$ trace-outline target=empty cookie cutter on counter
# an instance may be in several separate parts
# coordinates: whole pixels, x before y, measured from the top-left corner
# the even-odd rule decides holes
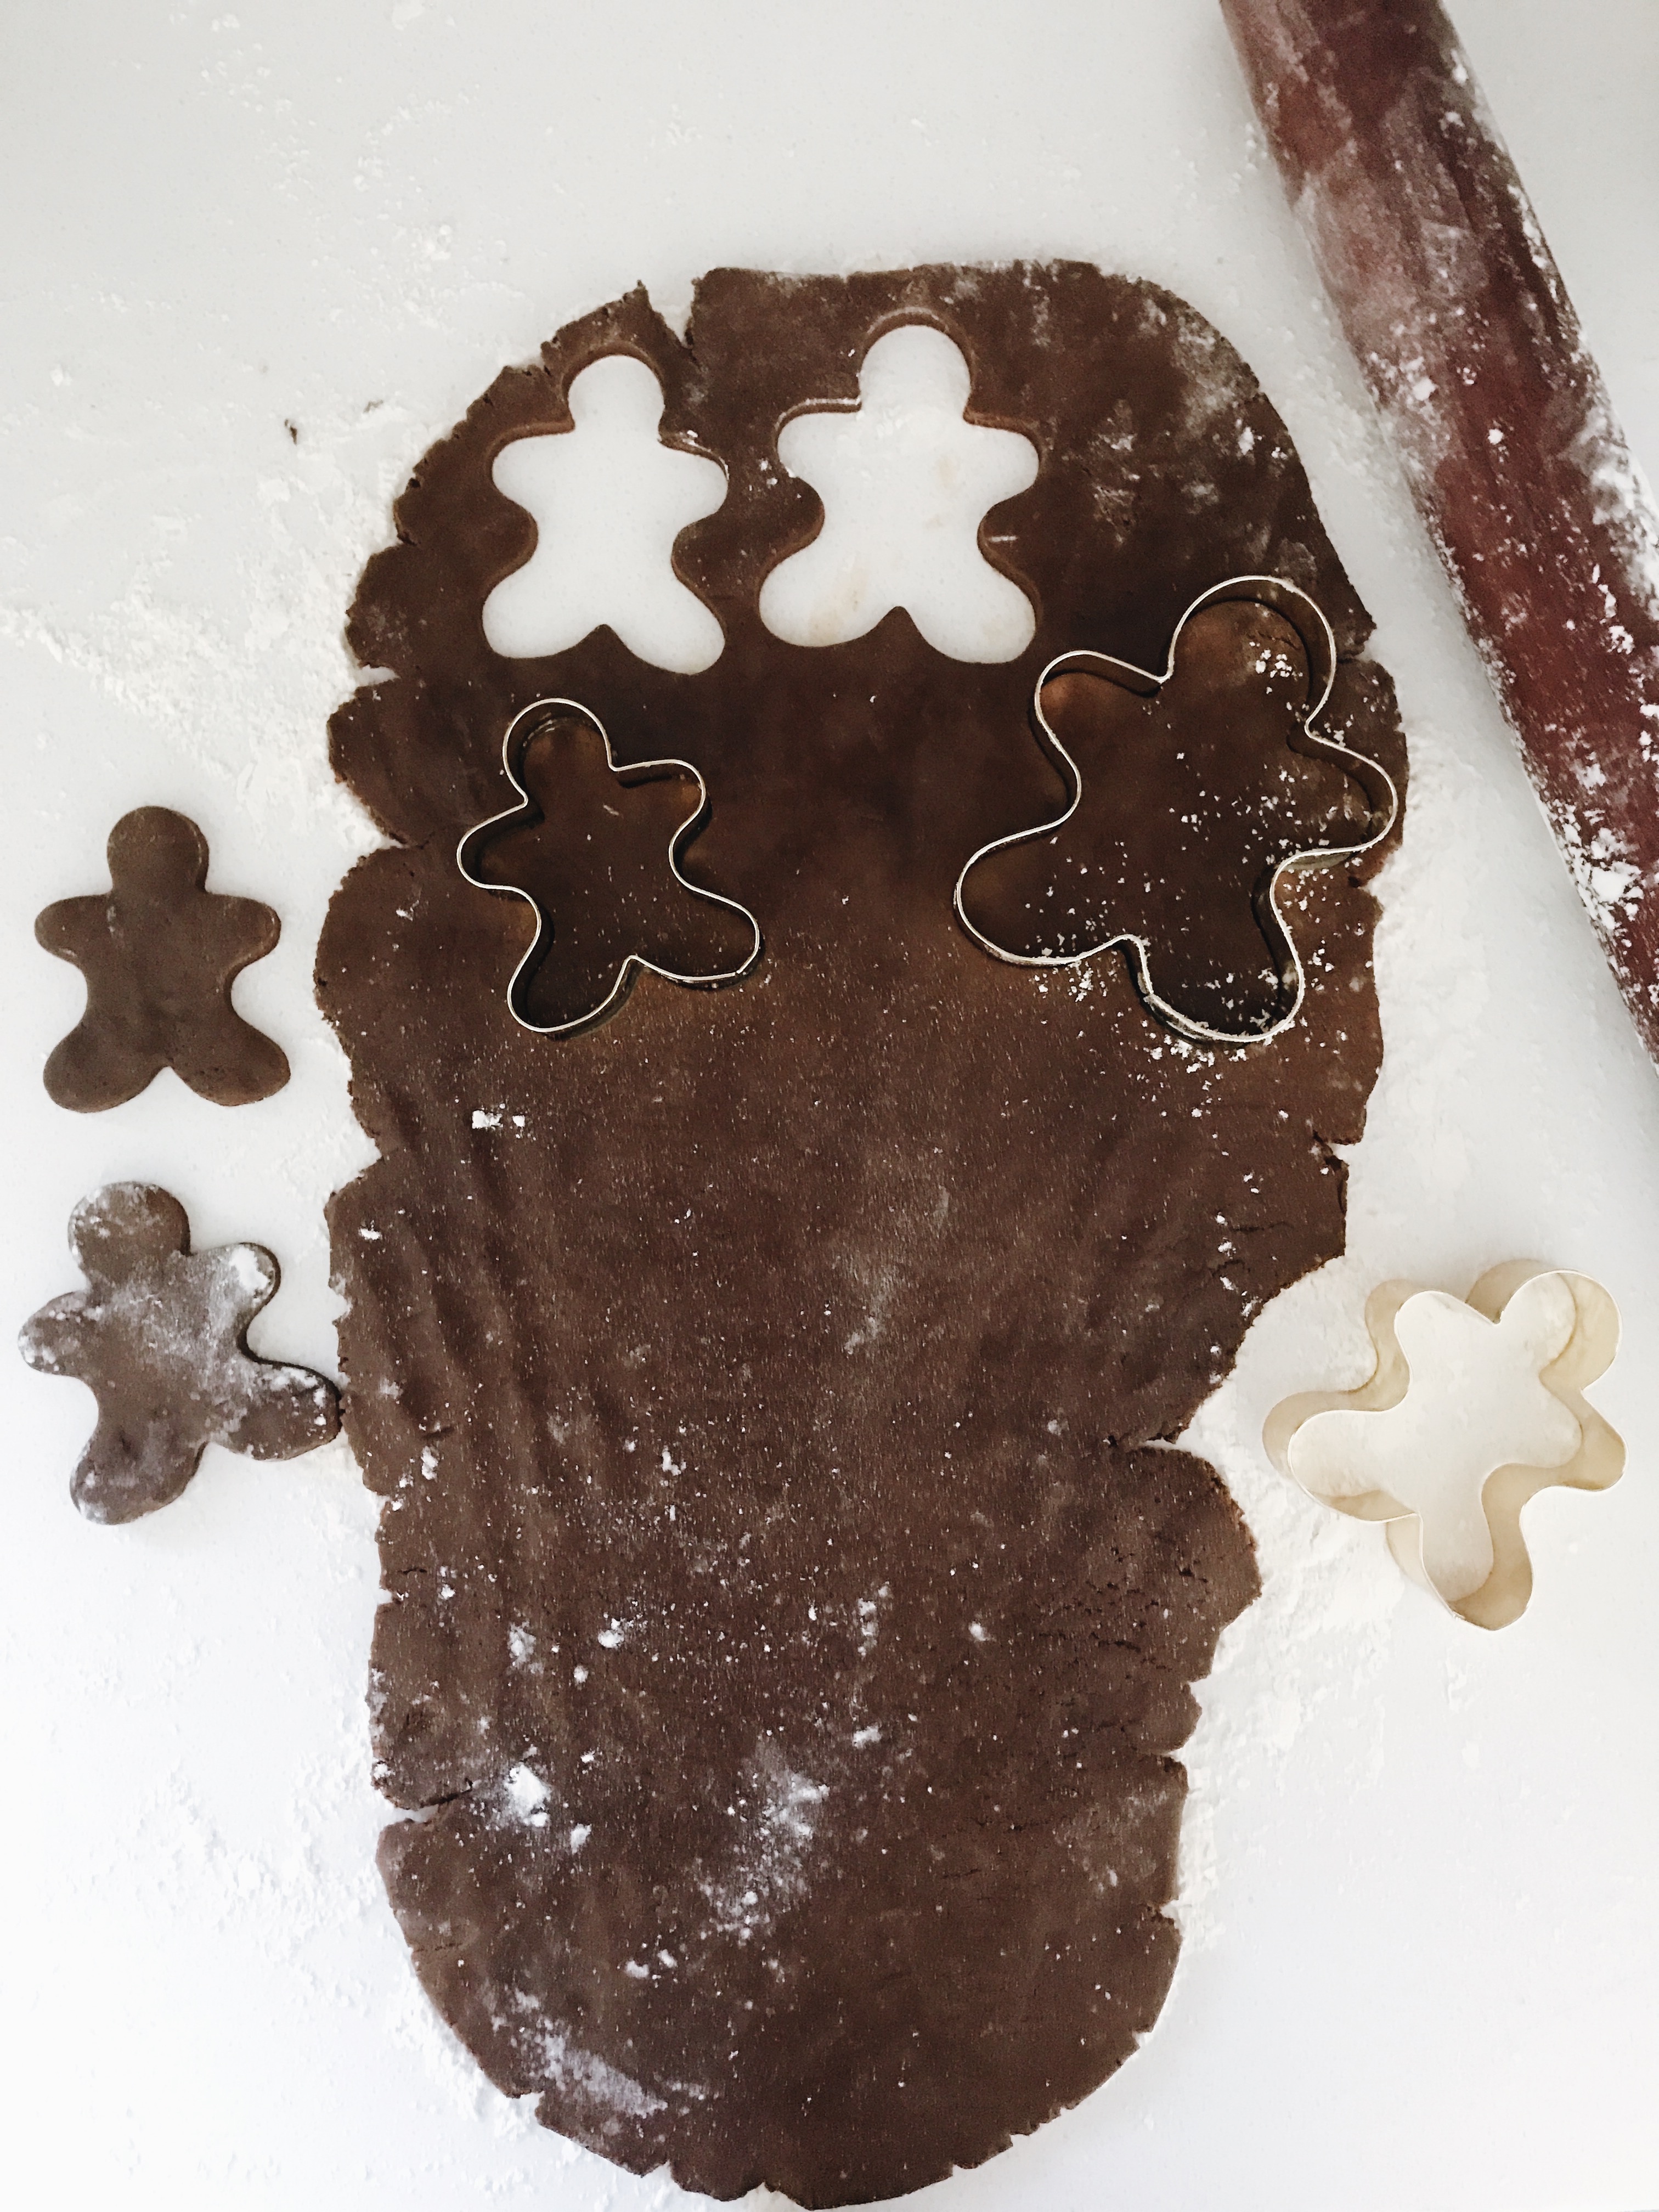
[[[1455,1613],[1480,1628],[1498,1629],[1518,1619],[1530,1599],[1534,1576],[1521,1525],[1522,1511],[1537,1491],[1552,1485],[1601,1492],[1618,1481],[1626,1460],[1623,1440],[1581,1393],[1610,1368],[1620,1343],[1620,1313],[1609,1292],[1586,1275],[1516,1261],[1483,1273],[1463,1301],[1400,1280],[1383,1283],[1368,1299],[1364,1319],[1376,1355],[1374,1374],[1358,1390],[1299,1394],[1276,1405],[1264,1425],[1263,1443],[1273,1462],[1320,1502],[1354,1518],[1385,1523],[1389,1547],[1403,1571]],[[1401,1497],[1436,1444],[1465,1482],[1467,1510],[1483,1518],[1492,1558],[1489,1571],[1471,1587],[1445,1572],[1442,1515],[1423,1512]],[[1435,1434],[1423,1433],[1436,1398],[1426,1341],[1437,1314],[1514,1393],[1482,1437],[1470,1431],[1471,1359],[1453,1348],[1443,1352],[1442,1422]],[[1555,1430],[1555,1449],[1528,1458],[1518,1448],[1527,1420]]]
[[[952,903],[962,927],[983,951],[1012,965],[1044,969],[1077,966],[1116,947],[1128,951],[1137,990],[1149,1010],[1164,1024],[1193,1042],[1237,1048],[1269,1042],[1295,1023],[1305,994],[1305,976],[1293,939],[1277,903],[1279,881],[1287,871],[1356,858],[1386,838],[1398,814],[1398,793],[1382,766],[1313,728],[1334,685],[1337,660],[1335,636],[1322,609],[1305,592],[1281,578],[1242,575],[1226,580],[1203,592],[1188,606],[1176,624],[1162,674],[1089,648],[1068,650],[1050,660],[1036,678],[1032,704],[1035,719],[1072,792],[1063,812],[1046,823],[993,840],[972,854],[957,878]],[[1374,825],[1364,838],[1352,844],[1307,848],[1286,855],[1274,864],[1255,900],[1258,919],[1290,998],[1286,1010],[1267,1025],[1244,1032],[1219,1031],[1165,1002],[1152,986],[1148,942],[1135,932],[1115,933],[1082,950],[1067,953],[1021,953],[1007,949],[975,927],[965,910],[963,889],[972,869],[995,852],[1054,835],[1076,814],[1083,793],[1082,771],[1043,714],[1042,692],[1053,678],[1073,670],[1100,673],[1146,697],[1154,696],[1174,674],[1180,640],[1188,623],[1209,608],[1231,600],[1258,604],[1281,616],[1298,633],[1309,658],[1310,702],[1300,716],[1306,750],[1345,769],[1366,793]]]
[[[623,1001],[638,973],[649,972],[683,987],[711,988],[741,981],[754,970],[763,951],[762,933],[756,916],[738,902],[690,883],[679,869],[679,857],[706,822],[710,811],[708,787],[700,772],[690,763],[673,757],[618,765],[605,725],[592,710],[576,700],[549,697],[532,702],[514,717],[502,740],[503,767],[522,803],[476,825],[459,841],[455,859],[463,878],[477,888],[522,898],[537,915],[537,933],[508,980],[507,1008],[520,1026],[535,1034],[571,1037],[598,1024]],[[533,895],[515,885],[489,881],[469,865],[469,854],[478,855],[494,831],[540,812],[520,775],[525,751],[538,732],[572,717],[586,723],[602,739],[608,769],[625,788],[676,773],[691,778],[697,785],[698,802],[669,839],[666,857],[674,878],[690,896],[739,915],[748,924],[754,938],[751,951],[737,968],[697,974],[680,973],[634,952],[623,956],[615,985],[600,1005],[566,1022],[542,1024],[527,1020],[519,1007],[519,981],[538,967],[554,923]]]

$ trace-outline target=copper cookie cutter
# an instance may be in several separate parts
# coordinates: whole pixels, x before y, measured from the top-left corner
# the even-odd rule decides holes
[[[1313,728],[1334,688],[1338,659],[1334,634],[1321,607],[1298,586],[1275,576],[1239,576],[1212,586],[1185,608],[1172,633],[1165,668],[1160,675],[1101,652],[1076,648],[1055,656],[1039,673],[1033,693],[1032,711],[1048,749],[1071,787],[1071,797],[1062,813],[1047,823],[994,839],[972,854],[957,878],[952,902],[958,922],[980,948],[1010,965],[1041,969],[1073,968],[1115,948],[1128,951],[1137,991],[1150,1012],[1170,1029],[1195,1042],[1237,1048],[1269,1042],[1292,1025],[1305,998],[1305,976],[1295,941],[1277,903],[1279,882],[1288,871],[1357,858],[1382,842],[1398,815],[1398,791],[1385,768]],[[1095,670],[1146,697],[1156,695],[1174,674],[1181,636],[1189,621],[1210,607],[1235,599],[1264,605],[1284,618],[1297,632],[1308,655],[1310,700],[1299,719],[1308,751],[1345,769],[1366,793],[1376,827],[1358,843],[1297,850],[1275,863],[1257,900],[1256,912],[1284,987],[1290,985],[1289,1007],[1270,1024],[1243,1034],[1216,1030],[1167,1003],[1152,986],[1148,942],[1136,932],[1116,933],[1083,950],[1069,953],[1018,953],[1003,947],[973,925],[963,907],[963,886],[973,867],[995,852],[1055,834],[1076,814],[1084,791],[1081,770],[1042,713],[1042,690],[1053,678],[1069,670]]]
[[[637,973],[649,973],[684,987],[712,988],[743,980],[754,970],[763,951],[762,930],[755,915],[739,902],[690,882],[680,871],[679,857],[708,819],[710,808],[707,783],[695,765],[675,757],[618,765],[607,731],[600,718],[580,701],[550,697],[532,702],[514,716],[503,738],[503,768],[521,803],[468,830],[458,843],[455,860],[461,876],[477,889],[518,896],[532,908],[538,925],[534,939],[514,970],[506,991],[509,1012],[520,1027],[535,1035],[574,1036],[601,1023],[626,997]],[[697,803],[668,840],[667,858],[674,879],[691,896],[738,914],[748,923],[753,937],[752,949],[739,965],[726,971],[682,974],[633,952],[623,957],[615,986],[600,1005],[562,1023],[540,1024],[526,1020],[518,1006],[519,979],[538,965],[554,925],[538,899],[518,886],[486,880],[469,866],[468,855],[502,826],[539,812],[519,772],[526,750],[538,732],[571,716],[586,723],[601,738],[609,770],[625,788],[676,774],[690,777],[697,785]]]
[[[1618,1481],[1626,1461],[1622,1438],[1581,1394],[1609,1368],[1620,1346],[1620,1319],[1611,1294],[1588,1276],[1518,1261],[1488,1270],[1462,1300],[1397,1280],[1379,1285],[1368,1301],[1364,1319],[1376,1356],[1373,1376],[1356,1391],[1302,1393],[1276,1405],[1263,1428],[1263,1443],[1273,1462],[1320,1502],[1356,1519],[1384,1523],[1390,1550],[1404,1572],[1458,1616],[1482,1628],[1502,1628],[1520,1617],[1531,1596],[1533,1572],[1520,1522],[1522,1510],[1539,1490],[1552,1485],[1601,1492]],[[1435,1317],[1455,1323],[1478,1357],[1487,1356],[1489,1389],[1513,1378],[1514,1395],[1481,1440],[1471,1432],[1471,1364],[1451,1349],[1440,1355],[1451,1380],[1437,1435],[1407,1411],[1414,1379],[1409,1353],[1418,1352],[1419,1379],[1432,1364],[1425,1355]],[[1424,1511],[1402,1498],[1426,1457],[1436,1455],[1462,1478],[1466,1524],[1456,1562],[1427,1525]],[[1516,1450],[1530,1417],[1543,1455],[1527,1456]],[[1484,1523],[1489,1565],[1485,1572],[1478,1523],[1470,1547],[1468,1522],[1476,1513]]]

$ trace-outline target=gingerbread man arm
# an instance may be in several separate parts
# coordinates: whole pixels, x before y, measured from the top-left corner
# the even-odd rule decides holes
[[[35,935],[41,947],[84,970],[99,939],[107,933],[110,896],[106,894],[63,899],[46,907],[35,920]]]
[[[32,1316],[19,1336],[20,1349],[26,1362],[41,1372],[61,1375],[77,1380],[85,1380],[86,1294],[76,1292],[57,1297]]]

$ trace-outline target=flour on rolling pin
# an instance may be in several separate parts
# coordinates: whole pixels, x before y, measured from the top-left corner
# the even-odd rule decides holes
[[[1659,1056],[1659,523],[1526,195],[1437,0],[1335,0],[1314,10],[1297,0],[1221,0],[1288,193],[1522,748],[1530,776],[1650,1054]]]

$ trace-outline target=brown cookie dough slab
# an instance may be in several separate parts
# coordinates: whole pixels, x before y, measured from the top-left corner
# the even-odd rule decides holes
[[[107,844],[111,891],[57,902],[37,917],[36,937],[44,948],[80,968],[87,979],[88,1005],[80,1024],[52,1050],[44,1072],[45,1085],[56,1103],[79,1112],[103,1110],[137,1096],[164,1067],[171,1066],[191,1089],[217,1104],[239,1105],[263,1098],[286,1085],[289,1066],[279,1046],[236,1014],[229,994],[236,974],[274,949],[282,927],[275,911],[259,902],[207,892],[208,843],[196,823],[165,807],[133,810],[115,825]]]
[[[951,886],[970,854],[1056,811],[1062,790],[1026,719],[1036,672],[1076,646],[1155,667],[1182,611],[1222,578],[1278,574],[1318,600],[1344,653],[1325,726],[1403,777],[1393,696],[1282,427],[1239,359],[1197,314],[1158,289],[1073,264],[797,280],[722,270],[703,280],[684,344],[636,294],[559,334],[534,367],[507,372],[417,470],[350,616],[355,650],[392,675],[360,690],[332,726],[337,768],[399,843],[359,863],[333,901],[319,957],[318,992],[351,1058],[356,1108],[383,1157],[332,1202],[349,1435],[386,1506],[372,1704],[381,1786],[412,1813],[382,1844],[387,1888],[432,1998],[495,2081],[558,2129],[620,2162],[729,2197],[763,2179],[808,2206],[885,2197],[983,2159],[1102,2082],[1155,2021],[1176,1958],[1170,1898],[1194,1681],[1257,1583],[1249,1533],[1209,1467],[1166,1446],[1222,1376],[1259,1306],[1342,1247],[1341,1144],[1357,1139],[1382,1049],[1369,959],[1374,904],[1346,867],[1299,882],[1285,897],[1310,969],[1304,1018],[1270,1046],[1217,1054],[1181,1044],[1143,1012],[1117,956],[1049,976],[992,960],[955,923]],[[853,404],[867,346],[906,319],[945,330],[973,369],[972,415],[1033,439],[1038,481],[986,519],[986,554],[1032,595],[1038,629],[1019,660],[988,667],[943,659],[897,612],[857,643],[813,651],[773,639],[756,612],[763,575],[814,532],[819,502],[776,465],[777,424],[807,403]],[[712,814],[684,872],[757,915],[767,952],[745,982],[699,993],[645,975],[617,1014],[574,1042],[526,1035],[502,1004],[535,917],[459,878],[456,840],[512,801],[499,750],[511,714],[537,696],[576,697],[603,718],[620,762],[681,757],[706,778]],[[604,629],[556,658],[507,661],[484,643],[483,599],[532,550],[533,526],[490,483],[506,442],[567,428],[570,379],[616,349],[647,360],[665,387],[664,438],[723,463],[727,502],[678,540],[677,567],[722,622],[725,653],[696,678],[641,665]]]
[[[258,1245],[240,1244],[191,1254],[185,1208],[160,1186],[122,1182],[106,1187],[79,1203],[71,1218],[69,1241],[89,1287],[54,1300],[31,1317],[20,1335],[20,1350],[31,1366],[85,1382],[98,1400],[98,1423],[72,1478],[71,1493],[80,1510],[95,1522],[125,1522],[165,1506],[185,1489],[210,1442],[262,1460],[295,1456],[331,1438],[338,1430],[337,1397],[332,1384],[309,1370],[267,1360],[247,1349],[246,1328],[279,1287],[280,1272],[273,1255]]]

